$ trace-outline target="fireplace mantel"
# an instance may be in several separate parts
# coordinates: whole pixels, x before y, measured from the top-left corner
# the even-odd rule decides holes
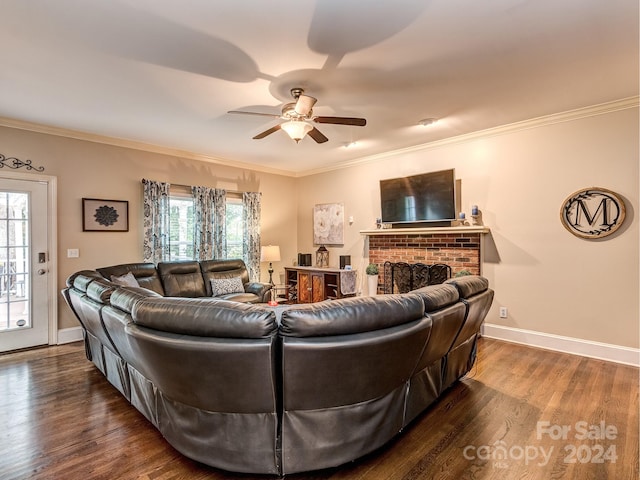
[[[360,234],[369,236],[388,235],[413,235],[436,234],[446,234],[450,233],[457,234],[466,234],[475,233],[486,234],[490,233],[489,227],[483,226],[458,226],[454,227],[441,227],[419,228],[397,228],[379,229],[361,230]]]

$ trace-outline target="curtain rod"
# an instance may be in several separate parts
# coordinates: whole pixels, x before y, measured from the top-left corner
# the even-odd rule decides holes
[[[226,191],[224,192],[235,194],[240,194],[245,193],[244,191],[240,191],[227,189],[222,189]],[[184,185],[180,184],[170,183],[171,186],[182,187],[190,189],[193,187],[189,185]],[[218,188],[216,187],[208,187],[211,188]]]
[[[190,189],[193,187],[190,185],[186,185],[175,183],[167,182],[171,186],[181,187],[184,188]],[[251,192],[239,191],[235,190],[224,189],[227,193],[238,194],[249,193]],[[142,178],[142,183],[146,180],[152,181],[151,180]],[[216,188],[214,187],[208,187],[211,188]]]

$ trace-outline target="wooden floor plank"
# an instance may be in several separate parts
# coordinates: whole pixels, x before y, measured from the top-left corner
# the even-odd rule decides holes
[[[639,478],[639,419],[638,368],[481,338],[477,363],[468,375],[386,446],[361,459],[337,468],[286,476],[296,480],[433,480],[489,479],[635,480]],[[96,479],[173,480],[266,479],[270,476],[236,474],[211,468],[185,458],[164,441],[159,432],[119,394],[85,357],[82,343],[0,354],[0,480],[39,479],[92,480]],[[615,438],[581,438],[581,428],[598,425],[617,430]],[[599,450],[615,451],[617,458],[596,458]],[[568,429],[564,439],[550,435],[563,428]]]

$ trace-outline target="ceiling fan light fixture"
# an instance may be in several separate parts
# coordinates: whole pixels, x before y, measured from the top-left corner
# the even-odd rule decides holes
[[[293,120],[285,122],[280,127],[297,143],[310,131],[314,128],[311,125],[303,121]]]

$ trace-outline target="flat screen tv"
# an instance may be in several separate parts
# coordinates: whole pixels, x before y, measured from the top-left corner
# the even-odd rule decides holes
[[[398,178],[380,180],[381,206],[381,219],[383,223],[416,223],[452,221],[456,219],[455,192],[455,173],[454,169],[439,171]]]

